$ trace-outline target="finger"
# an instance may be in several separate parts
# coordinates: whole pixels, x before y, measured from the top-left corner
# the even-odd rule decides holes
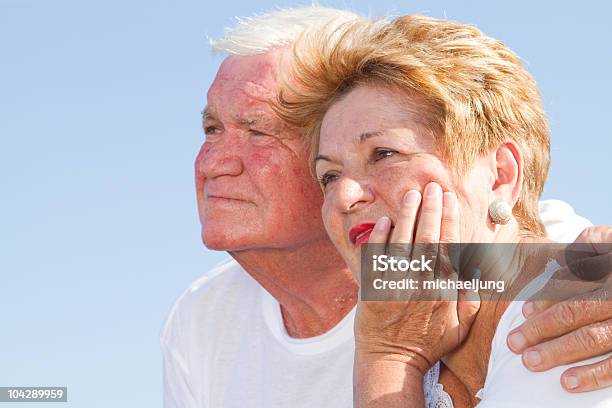
[[[523,316],[528,319],[538,314],[543,312],[559,302],[560,301],[554,300],[541,300],[533,301],[529,300],[531,301],[526,301],[523,305],[522,310]]]
[[[522,360],[525,367],[532,371],[542,371],[559,366],[573,363],[604,354],[612,350],[612,319],[603,322],[599,322],[579,329],[563,336],[524,350],[522,354]]]
[[[411,246],[416,225],[416,221],[421,200],[421,194],[415,190],[409,190],[404,196],[400,207],[399,214],[394,226],[389,242],[390,244],[389,249],[390,255],[406,259],[410,258],[412,249]],[[403,278],[409,274],[405,272]]]
[[[588,365],[570,368],[563,373],[561,379],[562,386],[569,392],[585,392],[603,389],[612,386],[612,356],[601,361]]]
[[[589,244],[592,246],[596,253],[601,254],[610,252],[610,244],[612,244],[612,226],[599,225],[601,226],[593,226],[585,228],[575,240],[575,244]]]
[[[460,225],[458,203],[456,194],[452,192],[443,192],[443,204],[441,217],[440,236],[440,243],[456,243],[460,242]]]
[[[436,183],[432,182],[425,187],[423,199],[423,203],[421,209],[415,238],[415,242],[420,243],[437,243],[440,239],[442,208],[442,188]]]
[[[586,294],[554,304],[549,308],[538,314],[532,315],[522,324],[509,333],[507,341],[509,348],[516,353],[520,353],[526,348],[569,333],[587,325],[612,318],[612,301],[607,300],[606,289]],[[532,302],[539,305],[539,302]]]
[[[605,285],[605,282],[593,282],[583,281],[577,278],[570,270],[567,265],[557,271],[544,287],[530,297],[523,307],[523,312],[525,317],[529,317],[534,314],[541,313],[560,301],[572,298],[582,294],[599,290]]]
[[[399,213],[389,240],[389,246],[388,251],[390,255],[399,259],[405,259],[409,261],[412,251],[411,244],[413,240],[413,235],[416,228],[416,221],[421,200],[421,194],[416,190],[410,190],[404,196],[400,208]],[[409,276],[409,271],[392,272],[388,271],[385,275],[392,275],[397,279],[403,279]],[[396,293],[396,298],[401,299],[404,295],[400,289]]]
[[[399,254],[406,257],[410,256],[409,247],[412,242],[415,229],[417,216],[421,199],[421,194],[415,190],[409,190],[404,196],[396,222],[391,236],[390,243],[398,246],[405,247],[408,253]]]
[[[440,235],[440,241],[438,265],[442,264],[441,277],[448,278],[457,279],[457,273],[459,269],[459,261],[460,253],[459,249],[460,235],[460,221],[458,201],[455,193],[451,192],[444,192],[443,196],[442,217]]]
[[[612,227],[608,226],[593,226],[584,229],[574,242],[570,244],[561,252],[557,258],[559,263],[563,266],[570,263],[577,257],[581,258],[585,256],[590,257],[612,253]]]
[[[442,210],[440,230],[440,244],[438,248],[436,264],[436,278],[448,281],[457,281],[457,275],[459,260],[458,241],[459,243],[459,214],[456,194],[452,192],[444,192],[442,198]],[[452,301],[456,302],[458,298],[457,290],[453,290],[450,284],[448,288],[440,290],[442,300]]]
[[[440,240],[442,209],[442,188],[436,183],[432,182],[425,187],[422,205],[421,206],[417,228],[415,235],[415,244],[413,248],[413,259],[434,260],[430,263],[435,266],[437,253],[437,244]],[[424,271],[418,274],[419,278],[424,279],[433,278],[434,274],[433,271]]]
[[[386,216],[382,216],[384,217],[379,218],[376,223],[368,240],[368,244],[386,244],[389,233],[390,227],[390,219]]]
[[[608,277],[612,271],[612,253],[595,256],[591,253],[588,253],[575,251],[570,254],[566,254],[566,259],[568,262],[568,267],[575,276],[583,280],[590,281],[597,281]]]
[[[367,244],[361,246],[361,259],[360,266],[366,270],[361,271],[357,279],[362,284],[372,282],[376,279],[382,277],[382,272],[371,267],[369,260],[386,253],[385,247],[389,233],[391,223],[389,217],[384,216],[379,218],[373,228]]]

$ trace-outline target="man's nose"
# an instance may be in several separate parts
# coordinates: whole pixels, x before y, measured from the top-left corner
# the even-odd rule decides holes
[[[340,211],[344,213],[351,213],[365,207],[374,200],[374,194],[368,183],[360,180],[348,178],[341,178],[336,190],[335,204]]]
[[[204,177],[210,179],[222,176],[238,176],[244,171],[239,141],[228,138],[224,140],[209,144],[204,143],[196,160],[196,170]]]

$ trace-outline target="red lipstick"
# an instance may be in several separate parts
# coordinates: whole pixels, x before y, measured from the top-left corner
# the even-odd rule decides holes
[[[349,234],[349,239],[355,246],[359,246],[364,243],[368,241],[375,223],[362,223],[350,229]]]

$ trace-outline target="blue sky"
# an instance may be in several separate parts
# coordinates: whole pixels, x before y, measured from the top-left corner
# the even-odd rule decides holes
[[[84,1],[0,0],[0,325],[0,386],[68,385],[70,407],[161,407],[161,362],[157,333],[174,299],[195,279],[227,255],[204,250],[200,242],[191,165],[202,141],[200,117],[206,91],[222,58],[210,54],[206,38],[219,36],[235,17],[300,3],[281,1],[219,1]],[[552,166],[544,197],[564,199],[595,223],[610,223],[612,137],[609,126],[612,65],[610,7],[606,2],[562,2],[410,1],[379,1],[373,2],[323,2],[329,6],[347,8],[370,17],[415,13],[472,23],[507,44],[524,59],[541,87],[552,131]]]

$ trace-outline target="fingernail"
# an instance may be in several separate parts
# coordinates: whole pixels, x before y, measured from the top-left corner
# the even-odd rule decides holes
[[[444,192],[443,197],[443,204],[444,208],[448,210],[454,210],[457,204],[457,200],[456,195],[452,192]]]
[[[538,366],[542,363],[542,358],[540,352],[536,350],[532,350],[525,352],[523,355],[524,360],[528,366],[529,366],[534,368]]]
[[[533,302],[527,301],[529,302],[525,302],[523,308],[523,314],[525,318],[528,318],[535,313],[535,308]]]
[[[403,201],[405,205],[410,206],[417,206],[420,200],[420,194],[418,191],[414,190],[409,190],[404,196]]]
[[[386,216],[380,217],[376,224],[375,227],[380,230],[384,230],[384,229],[388,228],[388,227],[390,223],[390,219]]]
[[[441,196],[442,192],[441,187],[436,183],[433,182],[428,184],[427,185],[425,189],[425,196],[429,198],[436,198]]]
[[[568,375],[570,376],[566,376],[564,381],[567,389],[574,389],[578,387],[579,386],[579,382],[577,377],[573,375]]]
[[[525,336],[520,332],[517,332],[510,334],[508,338],[508,344],[511,350],[518,353],[522,351],[528,345]]]

